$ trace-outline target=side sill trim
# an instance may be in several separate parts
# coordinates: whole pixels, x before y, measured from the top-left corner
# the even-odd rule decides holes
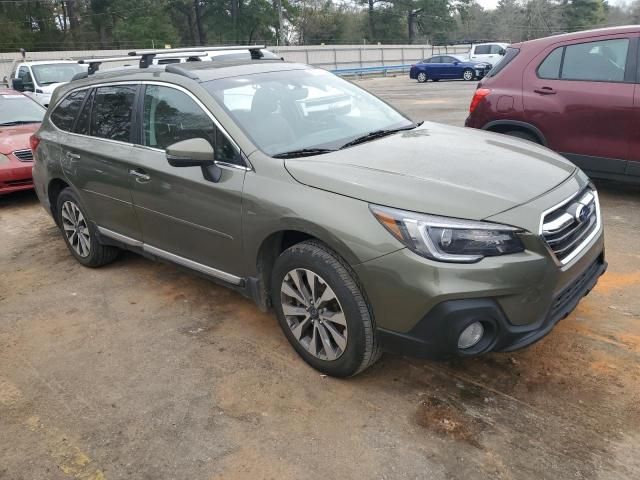
[[[98,230],[100,234],[113,239],[130,246],[137,247],[143,247],[143,242],[118,233],[103,227],[98,226]]]
[[[145,252],[199,272],[219,279],[234,285],[243,285],[243,279],[234,275],[228,273],[191,260],[152,246],[110,230],[103,227],[98,227],[99,233],[130,246],[137,247],[141,247]]]

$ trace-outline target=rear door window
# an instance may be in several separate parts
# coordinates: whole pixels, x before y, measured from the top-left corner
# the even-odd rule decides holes
[[[97,87],[93,103],[90,132],[91,136],[125,142],[131,142],[131,128],[133,107],[137,86],[129,85],[120,85],[116,86]]]
[[[624,82],[625,78],[627,58],[629,47],[629,39],[615,39],[593,42],[581,43],[557,48],[550,53],[540,65],[537,71],[538,77],[546,79],[553,79],[587,81]]]
[[[565,47],[565,52],[561,70],[561,78],[571,80],[609,81],[614,82],[624,82],[629,39],[616,39],[572,45]]]
[[[491,52],[491,45],[478,45],[480,46],[476,46],[475,49],[474,53],[477,55],[484,54],[490,54]]]
[[[51,121],[60,129],[66,131],[72,131],[76,117],[82,105],[84,99],[87,93],[87,90],[80,90],[67,95],[58,105],[51,114]]]

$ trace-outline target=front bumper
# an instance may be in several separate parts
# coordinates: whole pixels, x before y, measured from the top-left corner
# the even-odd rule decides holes
[[[406,355],[422,357],[437,357],[449,353],[464,355],[476,355],[492,351],[507,351],[525,347],[546,335],[558,321],[570,313],[582,297],[590,291],[606,268],[604,260],[604,234],[602,229],[571,264],[558,267],[540,238],[532,234],[524,237],[525,251],[517,254],[486,258],[475,264],[450,264],[430,261],[403,249],[354,267],[372,305],[377,331],[386,350]],[[464,328],[478,319],[482,321],[491,341],[464,351],[458,351],[457,339]]]
[[[465,299],[445,301],[439,304],[425,315],[409,333],[401,333],[379,328],[378,332],[379,338],[386,350],[399,354],[418,357],[439,358],[449,355],[474,356],[491,351],[509,352],[526,347],[538,341],[551,331],[558,322],[568,316],[575,308],[581,299],[593,289],[601,275],[606,271],[607,266],[603,254],[553,299],[552,305],[547,314],[532,324],[516,326],[509,321],[498,302],[491,298]],[[458,350],[457,343],[461,332],[472,323],[478,321],[484,325],[485,337],[476,346],[463,350]]]
[[[32,168],[31,164],[26,164],[17,161],[13,161],[9,164],[0,168],[0,194],[6,194],[18,191],[33,189],[32,172]]]

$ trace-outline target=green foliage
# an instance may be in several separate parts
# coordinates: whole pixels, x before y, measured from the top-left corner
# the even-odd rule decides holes
[[[606,12],[605,4],[603,0],[569,0],[566,6],[566,26],[569,31],[576,31],[590,28],[601,25],[604,21]]]
[[[83,49],[176,46],[257,42],[276,43],[282,35],[290,44],[373,43],[402,43],[413,42],[438,44],[466,40],[501,40],[513,42],[544,36],[563,31],[573,31],[599,26],[640,23],[640,0],[634,0],[630,5],[610,6],[603,0],[500,0],[495,10],[486,10],[473,0],[25,0],[18,2],[14,1],[0,2],[0,50]],[[282,6],[282,30],[278,13],[280,2]]]

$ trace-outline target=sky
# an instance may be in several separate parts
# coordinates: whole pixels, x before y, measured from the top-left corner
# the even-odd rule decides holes
[[[498,3],[498,0],[476,0],[477,2],[478,3],[486,9],[492,9],[496,7]],[[609,0],[608,4],[612,5],[621,6],[629,2],[626,0]]]

